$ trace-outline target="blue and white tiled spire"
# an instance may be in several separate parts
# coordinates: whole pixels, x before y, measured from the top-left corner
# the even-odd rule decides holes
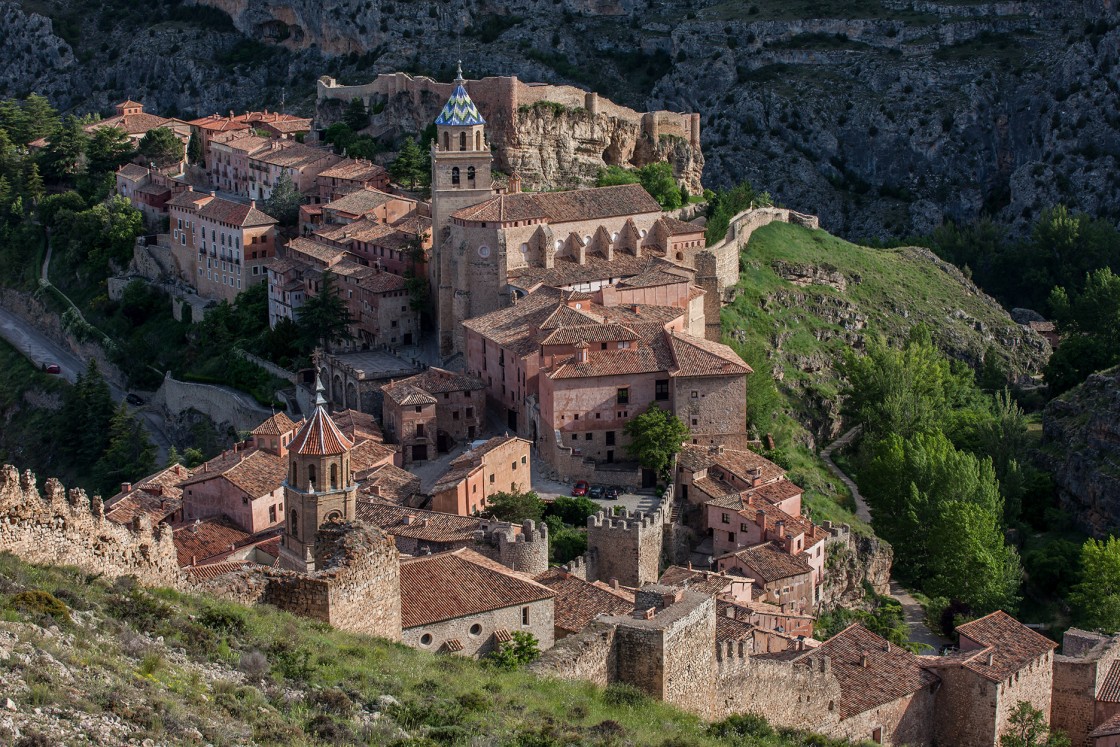
[[[436,119],[435,124],[440,125],[463,126],[484,125],[485,121],[465,89],[460,60],[455,81],[455,87],[449,99]]]

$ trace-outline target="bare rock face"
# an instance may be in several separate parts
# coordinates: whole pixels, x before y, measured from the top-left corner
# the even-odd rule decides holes
[[[1120,526],[1120,399],[1120,366],[1090,376],[1084,383],[1053,401],[1045,409],[1043,417],[1044,439],[1040,455],[1052,472],[1063,505],[1083,528],[1097,537],[1115,534]]]
[[[828,548],[827,569],[826,579],[821,589],[822,608],[829,609],[840,607],[856,607],[865,603],[867,585],[878,594],[889,595],[890,576],[893,559],[893,548],[882,539],[852,534],[850,546],[833,545]]]

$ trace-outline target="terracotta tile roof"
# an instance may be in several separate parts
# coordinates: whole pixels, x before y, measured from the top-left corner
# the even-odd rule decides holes
[[[556,594],[554,626],[572,634],[581,631],[600,614],[615,615],[629,614],[634,608],[634,594],[625,591],[612,589],[604,584],[587,582],[569,574],[557,567],[536,576],[535,580],[551,589]]]
[[[802,494],[804,490],[791,481],[785,479],[762,484],[749,490],[748,494],[757,499],[761,499],[770,503],[779,503]]]
[[[726,482],[709,476],[692,482],[692,487],[712,497],[713,500],[706,502],[724,508],[732,508],[737,510],[741,507],[742,503],[738,490]]]
[[[315,233],[316,237],[337,243],[363,242],[368,243],[373,243],[384,237],[397,232],[395,228],[374,218],[364,217],[349,223],[327,226]]]
[[[217,114],[213,114],[204,117],[189,121],[188,124],[206,130],[215,132],[238,131],[249,129],[249,125],[226,116],[222,116]]]
[[[773,462],[750,450],[725,449],[721,452],[717,447],[699,445],[685,444],[678,456],[678,465],[692,472],[696,472],[717,466],[749,483],[751,470],[756,468],[761,469],[761,478],[763,482],[769,482],[785,476],[785,471]]]
[[[1120,703],[1120,661],[1114,661],[1111,665],[1109,671],[1096,695],[1096,700],[1103,702],[1114,703]]]
[[[240,153],[250,155],[269,147],[273,141],[269,138],[258,136],[249,132],[234,132],[226,134],[222,139],[211,139],[211,145],[220,144]]]
[[[992,681],[1002,681],[1042,655],[1056,649],[1058,644],[1024,625],[1003,611],[998,611],[956,627],[958,634],[990,650],[992,663],[988,664],[988,651],[977,652],[983,655],[974,656],[964,663],[965,667]]]
[[[688,274],[680,274],[671,271],[667,268],[659,265],[651,267],[642,273],[623,280],[617,285],[621,288],[633,288],[652,287],[685,283],[690,283],[692,279]]]
[[[147,113],[134,114],[113,116],[87,125],[83,128],[86,132],[92,132],[99,129],[110,127],[116,127],[122,129],[130,135],[139,135],[144,134],[151,130],[171,124],[174,120]]]
[[[278,221],[250,204],[231,201],[215,197],[198,210],[198,217],[241,227],[251,227],[271,225],[278,223]]]
[[[311,128],[311,119],[302,119],[295,118],[287,120],[262,122],[279,133],[289,133],[308,132]]]
[[[469,464],[479,463],[485,455],[499,447],[519,438],[516,436],[512,436],[507,433],[501,436],[492,437],[488,439],[474,448],[458,456],[450,462],[450,466],[457,466]]]
[[[196,191],[189,189],[177,194],[170,199],[167,204],[170,207],[179,207],[197,209],[201,204],[216,198],[205,192]]]
[[[251,124],[256,123],[279,124],[285,123],[296,124],[307,124],[309,127],[312,119],[290,114],[278,112],[258,111],[251,111],[236,115],[232,115],[234,120]]]
[[[149,169],[134,163],[129,163],[120,167],[116,173],[120,176],[133,181],[149,176]]]
[[[226,561],[196,566],[187,566],[186,572],[191,581],[198,582],[207,581],[215,578],[221,575],[241,570],[253,564],[248,561]]]
[[[396,199],[393,195],[371,188],[367,187],[349,193],[323,206],[327,210],[356,215],[362,215],[390,202]]]
[[[534,219],[544,219],[552,223],[559,223],[601,219],[611,217],[662,212],[660,206],[639,184],[625,185],[575,190],[563,192],[506,194],[498,196],[480,204],[456,211],[451,216],[462,220],[501,222]]]
[[[309,420],[303,424],[290,443],[288,448],[293,453],[301,455],[321,456],[342,454],[353,448],[354,444],[339,428],[330,417],[322,406],[318,406]]]
[[[393,448],[371,439],[365,439],[356,444],[351,451],[351,469],[356,473],[368,470],[392,460],[396,452]]]
[[[639,337],[634,331],[622,325],[613,322],[602,324],[591,324],[571,326],[555,330],[539,341],[543,345],[570,345],[580,342],[594,343],[601,342],[634,341]]]
[[[333,156],[332,152],[326,149],[300,143],[293,140],[269,140],[269,147],[252,152],[250,156],[250,160],[286,168],[303,168]]]
[[[284,246],[289,253],[288,259],[293,259],[317,261],[329,266],[338,262],[347,255],[347,250],[332,246],[304,237],[295,237]]]
[[[653,267],[676,267],[659,259],[646,256],[637,257],[626,252],[615,252],[612,260],[608,260],[597,251],[588,254],[584,263],[579,263],[569,255],[557,257],[552,268],[528,267],[511,270],[508,274],[510,282],[517,287],[529,290],[541,285],[560,288],[578,283],[598,281],[623,280],[641,275]],[[682,268],[683,272],[693,273]]]
[[[665,216],[659,219],[663,226],[667,229],[669,234],[674,236],[678,235],[701,234],[705,232],[706,228],[700,224],[686,222],[667,216]]]
[[[407,282],[402,276],[391,273],[387,271],[375,268],[363,267],[363,271],[358,278],[357,285],[363,290],[373,294],[381,294],[402,291],[407,287]],[[348,264],[344,262],[339,264]]]
[[[400,560],[400,575],[402,628],[407,629],[503,608],[545,600],[556,596],[551,589],[470,550],[461,549],[448,552]]]
[[[171,187],[164,184],[158,184],[153,182],[149,182],[136,187],[135,192],[139,194],[145,194],[157,196],[166,194],[171,191]]]
[[[289,432],[295,428],[296,424],[283,412],[278,412],[264,421],[251,432],[254,435],[261,435],[278,436]]]
[[[147,516],[153,525],[164,522],[175,514],[182,506],[181,498],[160,496],[141,489],[134,488],[132,492],[113,503],[112,508],[105,511],[105,517],[111,521],[124,525],[129,525],[137,516]]]
[[[889,645],[887,641],[856,623],[810,651],[804,652],[795,661],[802,661],[823,656],[831,656],[831,668],[840,685],[841,695],[839,706],[841,719],[845,719],[897,700],[939,681],[937,676],[923,667],[920,659],[902,647]]]
[[[319,173],[319,177],[365,182],[387,176],[387,172],[384,167],[367,161],[347,158]]]
[[[215,558],[221,558],[238,547],[243,547],[251,542],[252,535],[240,529],[226,516],[217,517],[178,524],[173,526],[173,538],[180,566],[188,566]]]
[[[331,413],[331,418],[351,440],[356,442],[362,439],[370,439],[380,442],[384,439],[381,429],[372,415],[351,409],[345,409]]]
[[[1105,721],[1088,735],[1094,739],[1109,736],[1120,735],[1120,711]]]
[[[396,222],[392,225],[399,230],[414,236],[427,233],[430,236],[432,228],[432,222],[429,217],[421,216],[413,212]]]
[[[436,367],[432,367],[419,374],[383,386],[382,390],[387,393],[392,389],[403,385],[418,388],[430,394],[438,394],[465,391],[475,391],[485,389],[485,384],[479,378],[462,373],[454,372]]]
[[[676,365],[675,376],[715,376],[744,375],[752,373],[752,369],[727,345],[679,332],[674,331],[669,333],[670,344]]]
[[[743,581],[741,577],[728,575],[723,573],[692,569],[681,566],[669,566],[657,582],[666,586],[675,586],[693,589],[711,597],[724,592],[733,583]]]
[[[365,475],[359,475],[359,492],[370,500],[387,502],[404,507],[410,503],[414,495],[421,491],[421,478],[391,463],[372,468]]]
[[[274,558],[278,558],[282,541],[282,536],[276,536],[256,545],[256,550],[264,553]]]
[[[410,384],[398,383],[381,386],[383,393],[399,406],[432,405],[437,404],[437,399],[429,393],[418,387]]]
[[[214,458],[195,470],[193,476],[181,483],[181,488],[217,478],[224,478],[252,499],[268,495],[280,487],[287,473],[287,460],[257,447],[243,450],[227,452]]]
[[[379,527],[388,534],[436,544],[467,542],[474,541],[477,532],[481,531],[481,521],[477,518],[410,508],[362,497],[357,501],[356,512],[359,519]]]
[[[748,575],[763,583],[770,583],[800,575],[811,573],[812,569],[802,557],[788,554],[775,543],[767,542],[730,553],[722,557],[735,556],[744,567]]]
[[[728,617],[724,614],[716,614],[716,642],[721,643],[748,641],[752,644],[750,648],[753,652],[753,638],[756,627],[749,623]]]

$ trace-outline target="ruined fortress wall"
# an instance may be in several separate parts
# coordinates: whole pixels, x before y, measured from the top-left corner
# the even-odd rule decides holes
[[[274,413],[261,406],[248,395],[229,388],[210,384],[177,381],[168,374],[152,399],[152,403],[161,407],[172,418],[189,409],[194,409],[209,417],[216,423],[227,423],[238,431],[250,431]]]
[[[811,664],[795,666],[785,662],[722,654],[718,662],[716,693],[710,715],[711,719],[721,719],[733,714],[747,712],[764,714],[774,727],[805,729],[828,734],[839,721],[840,686],[830,667],[826,657],[812,660]]]
[[[171,531],[165,524],[153,529],[149,521],[142,519],[127,527],[105,519],[103,503],[97,496],[90,500],[81,489],[66,490],[57,479],[47,479],[42,496],[37,490],[34,476],[28,471],[21,475],[12,465],[5,465],[0,472],[0,551],[8,551],[31,563],[77,566],[83,570],[112,577],[134,575],[144,585],[184,588],[186,578],[179,568]]]
[[[746,245],[755,230],[776,221],[800,225],[813,229],[819,228],[819,220],[816,216],[806,215],[785,208],[765,207],[745,210],[735,215],[731,220],[728,230],[723,239],[705,250],[716,256],[716,272],[720,285],[724,290],[737,284],[739,272],[739,253]]]
[[[568,680],[586,681],[604,687],[614,681],[617,659],[615,646],[616,626],[605,622],[593,621],[582,632],[559,639],[552,648],[544,652],[540,659],[530,666],[530,670],[540,676]]]
[[[916,692],[855,715],[839,723],[827,732],[830,736],[843,738],[855,743],[872,738],[873,729],[883,728],[883,743],[911,747],[929,747],[933,742],[933,725],[938,717],[934,710],[935,697],[927,687]]]

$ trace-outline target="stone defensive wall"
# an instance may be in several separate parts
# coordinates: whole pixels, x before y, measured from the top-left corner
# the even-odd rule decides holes
[[[738,282],[739,270],[739,254],[746,245],[754,231],[773,222],[783,222],[806,227],[814,230],[820,227],[818,217],[801,213],[784,208],[770,207],[748,209],[737,214],[730,220],[728,230],[723,239],[704,249],[716,257],[716,272],[720,285],[724,292],[732,287]]]
[[[488,121],[513,122],[520,109],[541,102],[556,103],[572,109],[583,108],[593,115],[601,114],[638,125],[643,133],[655,141],[662,137],[677,137],[686,140],[695,148],[700,147],[700,114],[660,111],[641,113],[599,97],[595,92],[588,92],[573,86],[522,82],[515,76],[494,76],[466,82],[471,98]],[[432,118],[448,99],[454,87],[454,83],[442,83],[427,77],[398,72],[381,74],[371,83],[350,86],[340,85],[332,78],[323,75],[317,82],[317,104],[332,99],[346,103],[355,98],[361,98],[367,107],[378,97],[392,98],[404,94],[410,95],[414,108],[421,110],[434,106]]]
[[[249,431],[274,414],[271,410],[260,405],[246,394],[219,385],[177,381],[168,373],[160,387],[152,398],[151,403],[162,408],[166,414],[172,418],[189,409],[193,409],[207,416],[217,424],[226,423],[238,431]]]
[[[82,489],[66,490],[56,478],[47,479],[42,496],[36,486],[35,476],[29,471],[20,474],[14,466],[4,465],[0,473],[0,551],[8,551],[29,563],[75,566],[87,572],[113,577],[131,575],[144,585],[184,589],[187,582],[185,574],[180,570],[170,528],[162,524],[153,528],[149,520],[141,516],[129,527],[105,519],[104,505],[100,497],[89,498]]]
[[[399,554],[391,537],[368,525],[357,523],[325,527],[320,530],[315,562],[320,569],[309,575],[272,567],[253,567],[220,576],[199,585],[197,590],[246,605],[269,604],[297,615],[322,621],[342,630],[396,640],[401,638]]]

